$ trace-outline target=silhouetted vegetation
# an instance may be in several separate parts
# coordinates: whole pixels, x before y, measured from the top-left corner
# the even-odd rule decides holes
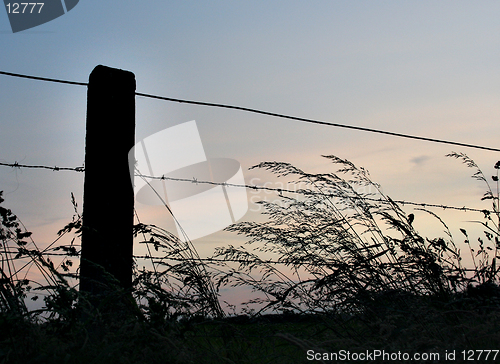
[[[473,177],[487,186],[483,200],[491,200],[492,209],[483,211],[480,225],[485,234],[475,241],[465,229],[460,229],[462,241],[456,241],[446,223],[435,213],[423,208],[415,209],[434,217],[443,227],[444,237],[424,237],[414,228],[416,216],[407,214],[372,181],[367,171],[335,156],[325,156],[339,169],[334,173],[310,174],[284,162],[265,162],[253,167],[266,169],[280,178],[292,179],[297,193],[278,194],[276,200],[259,202],[268,218],[265,222],[239,222],[225,229],[248,237],[247,245],[218,247],[210,259],[200,259],[193,245],[154,225],[136,224],[134,234],[148,249],[149,260],[142,267],[134,266],[134,283],[131,293],[117,288],[108,294],[99,307],[91,305],[87,297],[78,291],[78,273],[74,260],[79,259],[79,238],[82,228],[77,204],[72,197],[75,212],[72,221],[59,231],[57,240],[43,250],[39,249],[18,218],[9,210],[0,205],[0,363],[293,363],[310,362],[312,353],[320,353],[314,358],[327,360],[322,353],[382,351],[389,353],[440,353],[442,362],[445,354],[456,350],[456,362],[465,361],[461,350],[500,349],[500,298],[499,277],[500,221],[498,181],[499,162],[495,165],[494,188],[471,158],[463,154],[451,153],[450,157],[457,158],[474,170]],[[234,309],[232,315],[223,311],[219,297],[220,289],[241,286],[253,290],[257,297]],[[471,255],[472,267],[463,267],[463,251]],[[106,310],[107,303],[113,302],[116,312]],[[63,238],[72,240],[67,244],[60,244]],[[41,308],[29,308],[41,302]]]

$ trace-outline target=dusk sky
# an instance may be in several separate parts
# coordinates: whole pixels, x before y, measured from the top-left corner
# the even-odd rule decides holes
[[[497,148],[500,131],[500,2],[494,1],[169,1],[81,1],[68,13],[43,25],[13,34],[5,11],[0,11],[0,71],[88,83],[90,72],[99,64],[134,72],[138,92],[176,98],[234,105],[318,120]],[[485,209],[492,207],[489,201],[480,201],[485,186],[469,177],[474,172],[446,155],[452,151],[467,153],[491,177],[499,153],[300,122],[238,111],[182,104],[136,97],[136,141],[175,125],[195,120],[208,158],[230,158],[240,162],[247,183],[280,185],[269,174],[247,169],[262,161],[285,161],[309,172],[335,172],[335,167],[320,155],[337,155],[369,170],[372,177],[392,199]],[[0,162],[69,167],[82,166],[84,159],[87,87],[0,76]],[[0,187],[6,200],[3,205],[18,215],[41,248],[55,239],[57,231],[70,221],[73,213],[70,197],[72,191],[82,209],[84,173],[0,167]],[[433,210],[449,224],[460,243],[459,227],[472,229],[481,214]],[[201,255],[210,255],[215,246],[231,242],[234,236],[224,231],[193,241]],[[415,213],[415,228],[425,234],[441,234],[443,229],[425,214],[406,205],[406,213]],[[139,206],[140,220],[173,228],[165,209]],[[121,183],[113,178],[113,161],[102,155],[103,184]],[[241,220],[257,219],[258,213],[249,211]],[[276,198],[262,192],[259,197]]]

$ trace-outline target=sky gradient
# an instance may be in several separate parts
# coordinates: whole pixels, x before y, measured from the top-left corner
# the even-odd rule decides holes
[[[229,104],[325,121],[493,147],[499,147],[500,123],[500,51],[500,3],[496,1],[471,2],[467,1],[265,1],[235,2],[171,1],[163,2],[113,1],[99,2],[82,0],[69,14],[27,31],[12,34],[5,11],[0,11],[0,70],[50,78],[87,82],[91,70],[99,64],[134,72],[139,92],[183,99]],[[207,157],[233,158],[241,163],[246,182],[279,184],[270,175],[247,168],[262,161],[285,161],[309,172],[334,172],[334,167],[320,155],[337,155],[369,170],[372,177],[392,199],[489,209],[489,201],[480,201],[485,186],[469,178],[473,171],[445,155],[452,151],[468,153],[490,177],[500,153],[471,149],[292,121],[237,111],[181,104],[136,97],[136,141],[174,125],[196,119]],[[86,87],[21,79],[0,75],[0,162],[80,167],[84,160],[86,103]],[[0,190],[4,190],[5,205],[19,216],[41,247],[55,239],[55,232],[71,220],[73,212],[69,194],[74,193],[81,210],[83,195],[83,173],[0,167]],[[460,240],[458,227],[473,228],[477,214],[436,210]],[[214,247],[236,239],[225,231],[194,241],[201,255],[210,255]],[[405,206],[405,211],[415,213],[415,228],[431,236],[442,233],[442,228],[427,215]],[[142,221],[174,227],[163,209],[138,207]],[[113,161],[103,156],[103,183],[113,183]],[[242,220],[259,219],[254,205]],[[262,192],[259,197],[276,198]]]

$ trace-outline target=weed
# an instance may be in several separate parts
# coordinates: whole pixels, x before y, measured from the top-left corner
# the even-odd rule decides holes
[[[22,223],[10,210],[0,206],[0,362],[107,363],[292,363],[308,362],[306,353],[338,353],[341,349],[356,352],[381,349],[390,352],[432,352],[495,347],[500,340],[500,289],[498,285],[500,225],[498,177],[500,162],[495,165],[494,189],[474,161],[464,154],[450,153],[475,170],[473,177],[488,185],[483,200],[492,200],[492,210],[483,210],[484,221],[475,221],[484,228],[484,237],[473,243],[467,230],[461,229],[473,261],[473,268],[463,268],[460,252],[446,223],[432,211],[420,209],[437,219],[444,226],[445,237],[425,238],[414,229],[415,215],[406,213],[370,179],[369,172],[335,156],[325,157],[339,168],[335,173],[311,174],[283,162],[265,162],[253,167],[266,169],[281,177],[293,177],[299,197],[281,192],[276,201],[260,201],[268,220],[264,222],[239,222],[226,229],[248,237],[247,247],[218,247],[211,259],[201,260],[190,242],[182,242],[176,236],[154,225],[136,224],[133,233],[148,249],[149,269],[135,265],[132,292],[114,287],[101,302],[124,308],[110,316],[105,307],[95,307],[77,288],[78,271],[72,260],[80,255],[78,241],[83,226],[73,195],[75,214],[71,222],[58,232],[58,238],[44,250],[39,249]],[[233,315],[228,317],[222,310],[219,301],[219,289],[245,285],[261,295],[241,306],[248,315],[236,316],[237,308],[232,305]],[[46,306],[30,311],[27,301],[40,299]],[[55,244],[71,233],[75,235],[69,244]],[[32,272],[44,281],[31,281]]]
[[[280,176],[295,176],[295,183],[305,185],[304,189],[298,189],[300,197],[282,196],[279,202],[260,202],[269,218],[267,222],[240,222],[225,229],[249,237],[248,245],[257,245],[256,251],[276,254],[278,261],[288,267],[294,274],[294,279],[285,276],[272,266],[244,248],[227,247],[217,249],[215,257],[230,260],[237,260],[241,262],[238,268],[219,275],[218,281],[235,285],[249,285],[255,290],[262,292],[268,298],[260,301],[265,304],[260,312],[268,310],[279,312],[290,310],[307,313],[350,313],[363,312],[384,292],[400,292],[401,295],[428,296],[445,299],[462,290],[471,282],[461,264],[459,252],[449,232],[448,238],[424,238],[413,227],[413,214],[408,215],[389,197],[383,194],[377,184],[371,181],[367,171],[335,156],[325,157],[341,167],[336,173],[318,174],[309,174],[287,163],[277,162],[262,163],[251,168],[264,168]],[[362,190],[378,191],[370,194],[358,193]],[[259,272],[259,278],[251,278],[255,272]]]

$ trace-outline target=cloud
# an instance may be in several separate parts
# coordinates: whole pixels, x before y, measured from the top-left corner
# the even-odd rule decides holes
[[[420,166],[424,164],[424,163],[430,159],[432,158],[426,155],[422,155],[422,156],[415,157],[411,159],[410,158],[410,162],[414,163],[416,165]]]

